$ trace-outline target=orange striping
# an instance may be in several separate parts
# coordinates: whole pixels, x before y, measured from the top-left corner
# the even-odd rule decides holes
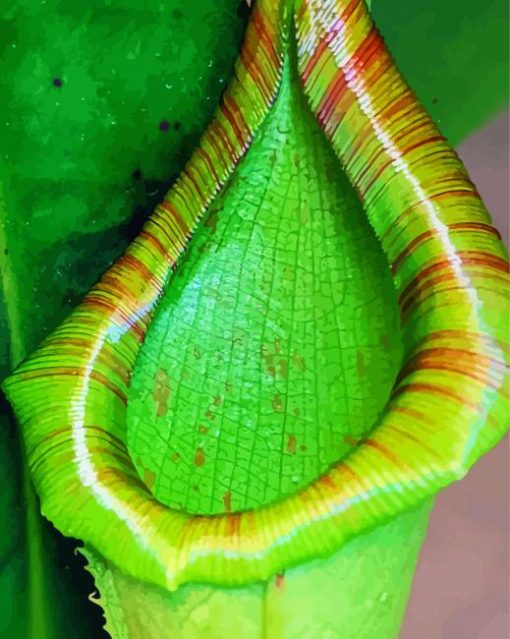
[[[441,457],[438,451],[431,447],[427,445],[426,441],[396,426],[389,425],[387,429],[397,433],[401,436],[407,439],[416,443],[425,450],[433,457],[439,458]],[[411,415],[411,411],[409,411],[403,407],[396,407],[397,412],[401,412],[403,414]]]
[[[159,207],[169,214],[173,220],[175,220],[182,232],[185,234],[189,233],[190,229],[188,225],[184,221],[177,207],[171,202],[165,199],[160,202]],[[187,177],[190,176],[186,173]]]
[[[144,228],[140,233],[139,237],[149,243],[158,250],[159,253],[165,256],[167,252],[164,246],[159,239],[148,230],[149,229]]]
[[[253,81],[266,100],[270,99],[271,93],[271,88],[263,70],[259,67],[259,60],[257,54],[246,49],[241,52],[241,58],[245,67],[253,80]]]
[[[197,156],[201,157],[202,159],[213,176],[216,184],[220,184],[220,179],[217,173],[214,165],[209,154],[204,149],[200,148],[197,151]]]
[[[166,240],[167,244],[167,248],[165,250],[166,257],[171,259],[170,263],[175,263],[176,259],[176,255],[170,255],[170,247],[178,254],[180,246],[178,237],[176,237],[174,232],[170,232],[166,225],[170,223],[167,217],[166,212],[160,203],[156,210],[159,216],[153,216],[150,220],[150,224],[157,227]]]
[[[337,484],[331,476],[327,475],[324,475],[317,480],[317,484],[320,488],[324,488],[332,492],[336,492],[338,488]]]
[[[503,369],[505,368],[505,363],[488,356],[484,353],[478,351],[448,347],[431,347],[420,351],[411,359],[407,365],[416,360],[422,357],[428,357],[428,358],[436,356],[449,358],[455,361],[464,360],[471,361],[471,365],[477,362],[487,367],[494,366]]]
[[[22,375],[24,380],[35,379],[53,378],[57,376],[73,376],[78,382],[82,380],[85,375],[101,384],[111,391],[121,400],[123,404],[127,405],[127,400],[125,395],[114,383],[101,373],[95,370],[87,370],[86,366],[80,367],[74,367],[57,366],[49,368],[42,368],[35,370],[24,371]]]
[[[141,276],[144,281],[151,282],[155,289],[160,289],[160,283],[158,279],[143,262],[132,254],[126,253],[117,260],[115,264],[116,268],[122,267],[126,265]]]
[[[228,172],[228,164],[225,157],[225,150],[221,143],[221,138],[218,132],[220,125],[217,120],[214,120],[210,127],[204,136],[208,145],[210,145],[214,150],[216,154],[216,158],[222,165],[224,171]],[[219,187],[219,183],[215,186]]]
[[[230,109],[230,106],[225,99],[220,107],[229,124],[237,140],[242,147],[246,140],[246,139],[238,124],[234,115]]]
[[[437,385],[439,384],[411,382],[397,386],[392,393],[392,399],[397,397],[405,393],[420,393],[436,395],[442,395],[448,398],[470,407],[478,412],[482,410],[481,406],[477,403],[464,396],[459,395],[450,389]]]
[[[376,172],[372,174],[370,180],[367,185],[363,186],[363,188],[359,187],[361,197],[364,198],[366,195],[381,178],[384,172],[389,168],[394,166],[395,160],[391,158],[382,164],[382,165]],[[440,141],[444,141],[444,137],[441,135],[434,135],[413,143],[402,149],[402,155],[405,155],[416,149],[426,145],[432,145]],[[359,184],[359,180],[355,181]]]
[[[100,297],[101,291],[97,291],[97,296],[91,291],[84,299],[81,306],[85,308],[88,307],[93,308],[99,311],[107,311],[110,318],[113,322],[116,314],[120,318],[123,323],[129,326],[129,330],[132,330],[141,342],[145,336],[145,331],[140,328],[135,321],[122,311],[120,307],[116,305],[113,301]]]
[[[373,439],[369,438],[363,439],[363,445],[367,446],[378,451],[381,454],[391,461],[395,466],[400,467],[404,466],[401,459],[391,450],[387,447]]]
[[[454,270],[454,265],[450,259],[443,258],[427,266],[420,271],[403,290],[399,298],[399,303],[402,304],[405,298],[412,292],[414,288],[417,288],[419,283],[433,273],[446,268],[449,272],[451,277],[457,277]],[[464,265],[471,265],[487,266],[506,273],[508,272],[508,265],[506,261],[496,256],[480,252],[475,253],[458,251],[457,254]]]
[[[188,163],[183,170],[183,174],[188,178],[188,182],[191,182],[197,194],[199,199],[202,206],[206,206],[208,199],[204,194],[194,174],[195,168]],[[190,229],[189,226],[185,232],[186,236],[190,233]],[[175,215],[173,219],[176,219]]]
[[[270,68],[277,69],[280,65],[280,58],[275,47],[274,30],[272,24],[266,20],[265,15],[256,7],[254,8],[252,23],[255,30],[260,37],[260,39],[263,44],[263,49],[267,59],[269,59],[271,63]],[[269,32],[271,30],[271,35]]]
[[[240,513],[229,513],[226,515],[227,519],[227,524],[228,524],[227,528],[229,536],[234,537],[240,537],[242,514]]]
[[[401,252],[393,262],[391,269],[393,274],[396,274],[407,257],[411,255],[414,250],[422,243],[427,240],[434,237],[441,237],[441,232],[437,229],[429,229],[414,238]],[[499,239],[501,239],[500,233],[492,225],[481,223],[458,222],[447,225],[450,230],[455,232],[460,231],[468,231],[472,232],[476,231],[488,233],[493,235]],[[451,196],[451,192],[438,194],[440,197]],[[474,192],[464,192],[471,196],[475,196]]]

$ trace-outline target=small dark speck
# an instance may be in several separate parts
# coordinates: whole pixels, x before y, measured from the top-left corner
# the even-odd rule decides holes
[[[140,180],[142,176],[142,171],[138,168],[133,171],[132,176],[134,180]]]
[[[174,128],[176,131],[180,129],[181,127],[181,123],[179,122],[175,122],[174,124]]]
[[[168,131],[169,127],[169,122],[167,121],[162,121],[161,123],[160,121],[159,127],[161,131]]]
[[[172,18],[176,19],[180,19],[184,16],[183,15],[182,11],[175,9],[171,12]]]
[[[8,253],[8,249],[6,248],[4,248],[4,255],[6,255],[7,257]]]
[[[80,300],[80,295],[71,288],[68,288],[65,292],[62,301],[61,306],[63,307],[68,305],[72,306],[76,306]]]
[[[438,98],[433,98],[432,100],[432,104],[437,104],[438,102]]]
[[[62,87],[62,80],[59,78],[54,78],[53,81],[53,85],[58,88]]]

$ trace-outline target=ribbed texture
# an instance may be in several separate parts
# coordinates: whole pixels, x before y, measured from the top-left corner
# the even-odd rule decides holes
[[[345,460],[298,495],[252,512],[209,517],[178,514],[157,503],[138,477],[126,451],[124,426],[128,377],[166,280],[206,209],[233,170],[271,106],[277,91],[287,35],[286,3],[267,0],[256,4],[233,81],[215,118],[181,177],[126,253],[102,278],[72,315],[5,384],[24,432],[31,466],[45,515],[64,533],[84,540],[129,575],[172,589],[189,580],[233,585],[262,579],[309,558],[327,554],[352,535],[391,518],[457,478],[504,435],[508,419],[507,258],[497,233],[462,165],[400,77],[362,2],[300,2],[296,14],[300,74],[310,104],[362,201],[392,269],[399,295],[407,350],[406,361],[385,414],[375,431]]]

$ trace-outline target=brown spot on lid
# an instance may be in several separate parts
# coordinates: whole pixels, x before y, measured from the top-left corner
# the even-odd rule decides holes
[[[207,427],[203,425],[199,425],[198,430],[200,434],[206,434],[208,432],[208,428]]]
[[[276,575],[275,580],[275,585],[278,590],[282,590],[284,586],[285,580],[285,578],[284,573],[280,573]]]
[[[302,372],[305,370],[305,363],[304,359],[300,353],[296,351],[295,351],[292,357],[293,364],[296,369]]]
[[[151,471],[146,469],[144,469],[143,480],[148,489],[152,489],[153,486],[156,478],[156,474]]]
[[[304,445],[300,445],[300,450],[304,452],[305,451],[307,450],[307,447]]]
[[[298,408],[294,408],[293,410],[293,414],[297,417],[299,417],[301,413],[299,409]]]
[[[358,445],[360,441],[348,435],[347,435],[343,437],[343,442],[349,445],[349,446],[353,446],[353,447]]]
[[[387,350],[389,349],[390,345],[390,340],[388,335],[381,335],[380,339],[380,343],[383,348]]]
[[[156,405],[156,414],[159,418],[167,413],[167,404],[170,392],[168,376],[165,370],[159,368],[154,377],[153,399]]]
[[[205,460],[205,456],[204,452],[202,448],[198,448],[196,451],[195,457],[193,462],[196,467],[200,467],[204,464]]]
[[[280,360],[279,363],[279,372],[281,377],[285,379],[286,377],[287,379],[287,361],[285,360]]]
[[[296,438],[294,434],[290,434],[288,437],[287,444],[287,451],[292,454],[295,453],[296,449]]]
[[[273,409],[277,412],[282,412],[283,410],[283,402],[281,396],[277,395],[275,395],[272,401],[272,405]]]
[[[308,223],[310,219],[310,209],[308,205],[302,201],[301,205],[297,210],[297,217],[300,224],[304,225],[308,224]]]
[[[225,512],[229,513],[231,512],[231,508],[232,494],[230,491],[226,491],[223,496],[223,500],[224,508]]]
[[[282,272],[282,277],[287,280],[292,280],[294,276],[294,272],[292,268],[288,267],[285,267]]]
[[[215,395],[213,402],[215,406],[221,406],[222,402],[222,398],[218,395],[216,397]]]
[[[180,460],[180,454],[176,452],[174,452],[171,457],[171,460],[176,463],[177,462]]]
[[[215,415],[209,410],[208,409],[205,413],[205,417],[210,420],[213,421],[215,419]]]
[[[204,224],[204,226],[208,227],[212,229],[213,233],[216,232],[218,220],[218,210],[214,210],[209,213],[209,214]]]
[[[265,363],[267,368],[272,375],[274,376],[274,355],[269,353],[267,345],[262,344],[261,349],[261,356]]]
[[[193,354],[196,359],[200,359],[201,357],[201,355],[200,351],[196,348],[193,349]]]
[[[362,377],[366,375],[366,370],[365,359],[364,355],[362,351],[358,351],[357,354],[357,370],[360,376],[362,376]]]

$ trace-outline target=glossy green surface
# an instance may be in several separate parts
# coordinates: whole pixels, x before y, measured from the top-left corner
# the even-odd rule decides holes
[[[135,365],[128,397],[127,427],[129,452],[142,478],[160,501],[174,508],[207,514],[255,508],[303,488],[347,453],[374,424],[385,405],[401,361],[398,309],[393,283],[382,252],[357,199],[307,105],[300,89],[294,54],[288,58],[276,104],[226,188],[209,209],[204,225],[197,231],[181,265],[167,288]]]

